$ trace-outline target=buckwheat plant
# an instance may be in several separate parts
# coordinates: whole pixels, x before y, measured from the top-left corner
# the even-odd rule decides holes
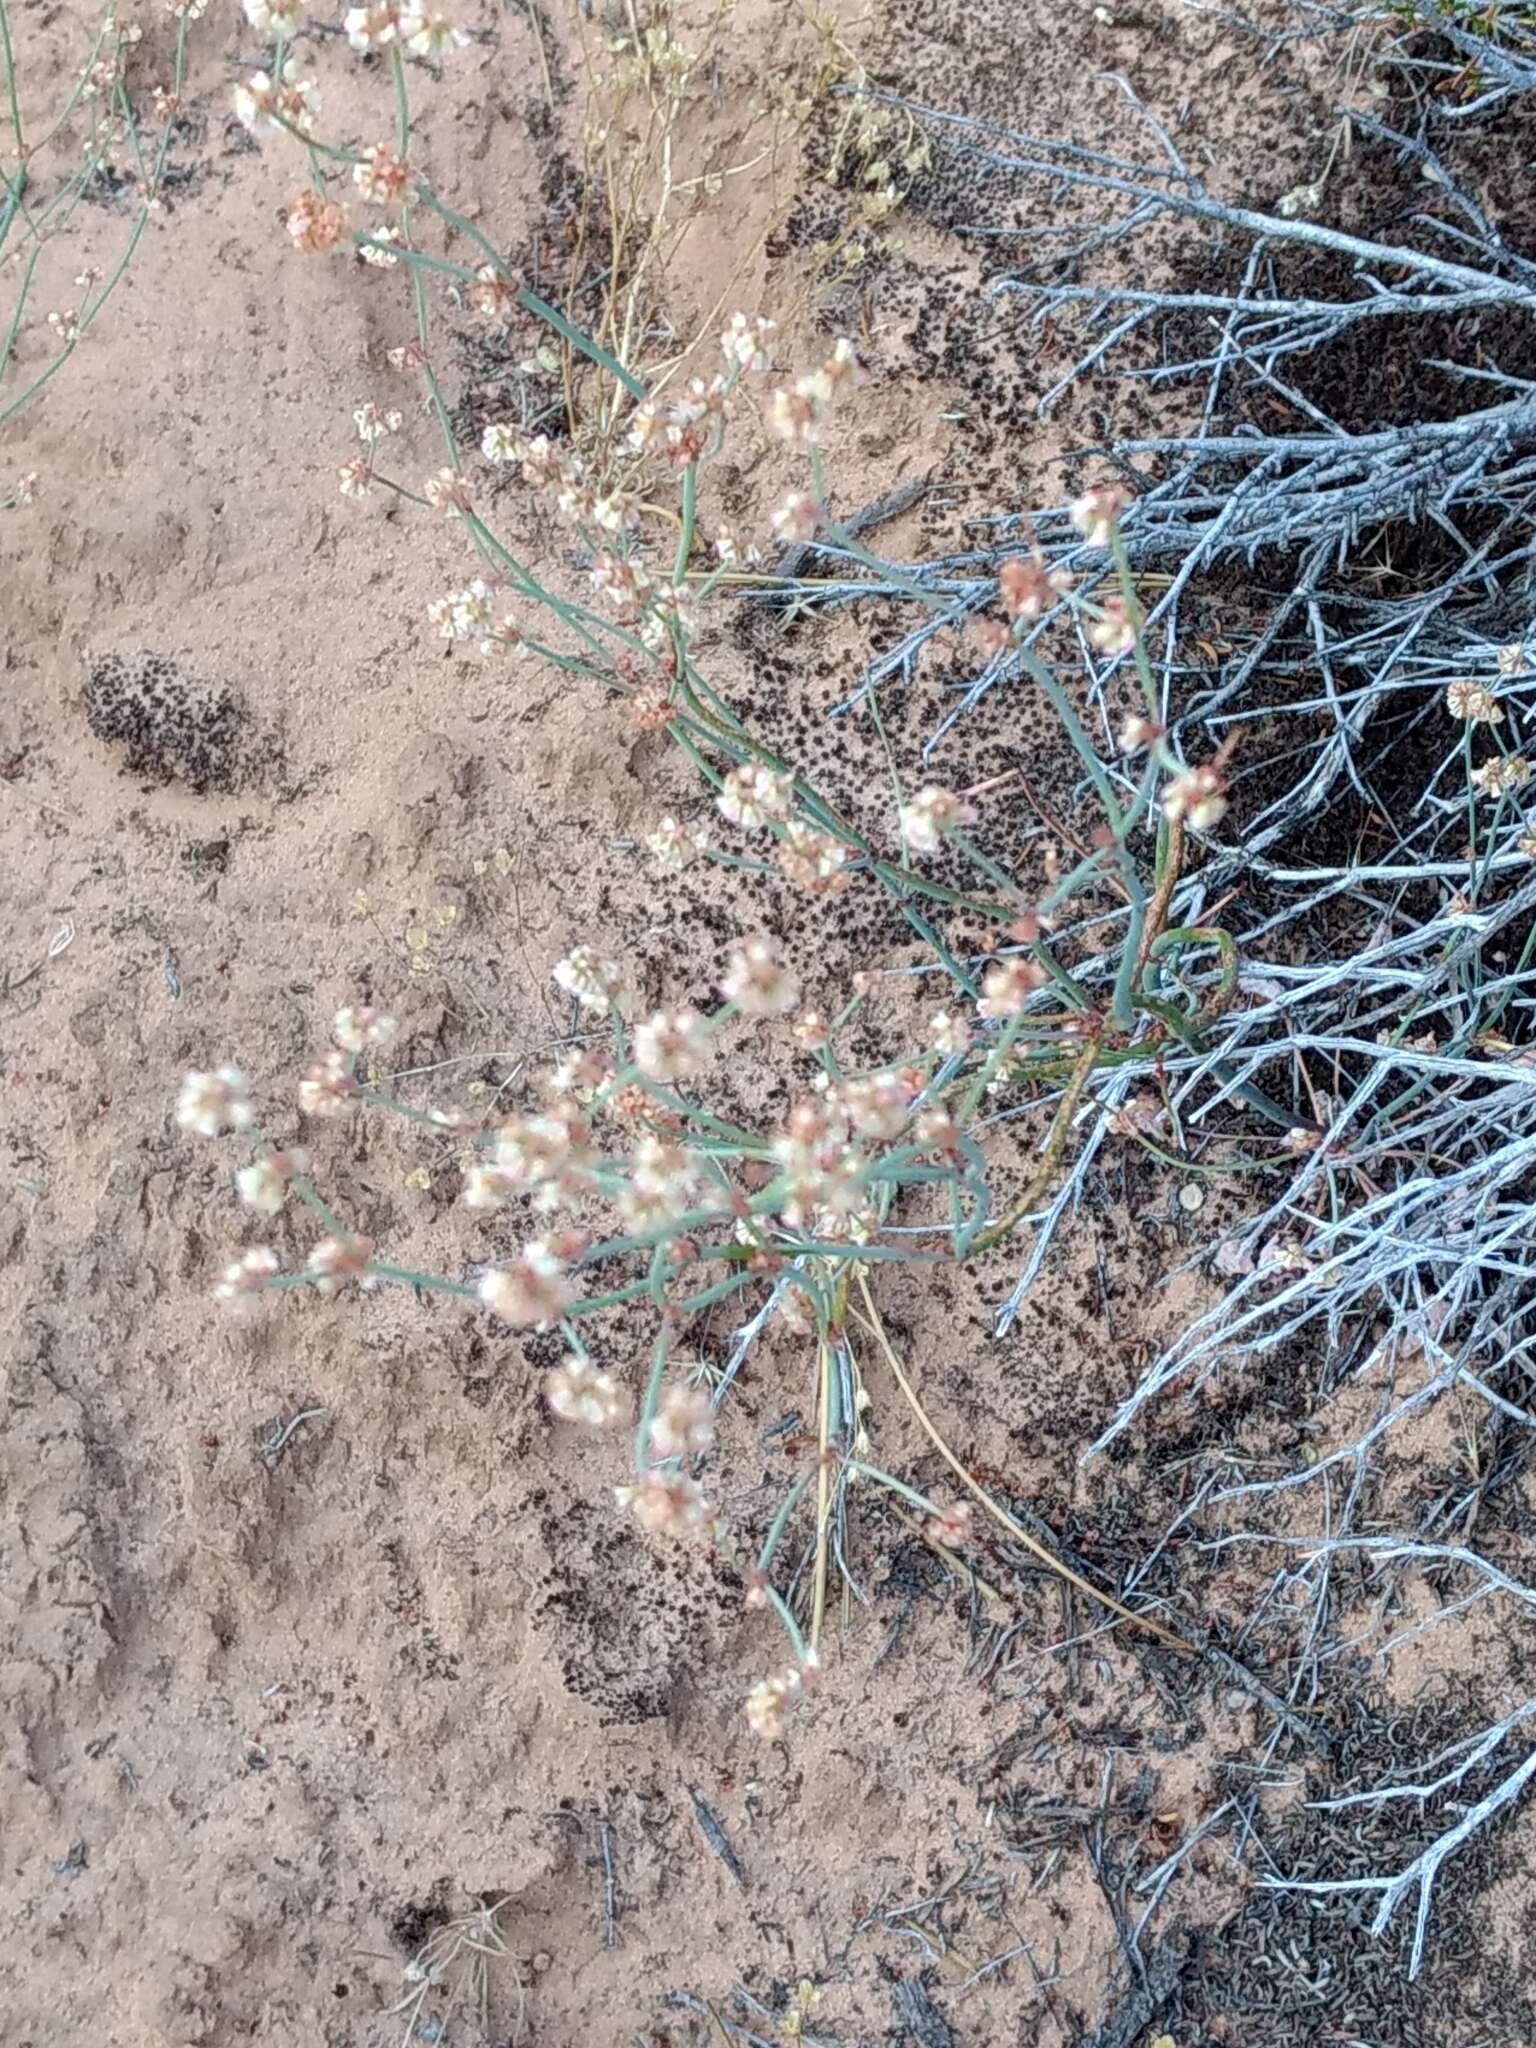
[[[73,75],[60,79],[36,65],[24,76],[6,0],[0,0],[0,190],[0,428],[17,415],[59,374],[91,329],[120,283],[152,215],[163,209],[162,188],[183,83],[188,28],[202,12],[201,0],[174,0],[166,9],[174,28],[169,76],[153,82],[139,56],[143,28],[108,7]],[[120,245],[105,269],[90,262],[73,276],[71,296],[39,304],[48,269],[38,272],[50,245],[78,227],[83,202],[109,193],[117,186],[132,189],[137,201]],[[7,476],[0,466],[0,512],[30,502],[40,482],[35,470]],[[47,93],[46,113],[34,107],[39,89]]]
[[[1041,1548],[968,1472],[933,1426],[890,1345],[868,1277],[871,1267],[973,1257],[1033,1220],[1083,1115],[1176,1165],[1183,1129],[1164,1063],[1190,1061],[1213,1099],[1240,1103],[1273,1129],[1236,1168],[1291,1163],[1314,1126],[1213,1053],[1210,1036],[1237,992],[1237,948],[1219,923],[1171,924],[1169,912],[1186,859],[1227,808],[1227,752],[1189,764],[1165,733],[1115,486],[1088,488],[1071,510],[1083,547],[1102,556],[1106,575],[1082,590],[1031,546],[1002,562],[982,645],[1020,665],[1079,761],[1099,823],[1071,860],[1049,852],[1042,876],[1014,874],[985,848],[989,786],[906,785],[889,745],[892,797],[884,819],[849,819],[804,769],[764,742],[698,657],[700,615],[745,588],[794,590],[793,578],[764,568],[769,546],[813,542],[930,610],[944,602],[873,556],[827,512],[825,429],[860,381],[856,349],[840,339],[798,375],[782,371],[774,321],[739,311],[721,327],[714,364],[647,382],[523,284],[495,244],[436,197],[414,162],[406,55],[449,54],[464,38],[446,21],[386,3],[347,14],[348,40],[383,57],[396,87],[394,134],[353,150],[314,139],[314,87],[289,69],[295,13],[248,0],[275,35],[271,61],[236,96],[241,117],[302,141],[312,180],[287,217],[296,247],[313,253],[342,240],[348,201],[369,210],[351,241],[366,262],[404,273],[412,328],[388,353],[392,369],[422,383],[424,407],[366,398],[353,413],[360,449],[339,468],[338,488],[351,499],[382,491],[448,523],[466,542],[465,581],[430,605],[432,629],[486,658],[535,661],[584,679],[682,750],[713,797],[712,828],[658,815],[645,845],[663,875],[699,861],[786,880],[812,901],[858,887],[886,891],[950,985],[924,1036],[873,1069],[845,1069],[838,1040],[872,984],[866,973],[831,1016],[806,1007],[769,939],[746,936],[723,967],[717,1007],[632,1015],[621,965],[579,946],[553,973],[606,1039],[565,1055],[504,1124],[412,1107],[376,1085],[367,1062],[393,1028],[368,1010],[341,1013],[332,1048],[300,1083],[299,1106],[311,1121],[379,1108],[452,1132],[473,1148],[463,1205],[516,1216],[521,1249],[454,1278],[395,1265],[332,1213],[302,1152],[265,1136],[232,1069],[189,1079],[181,1116],[191,1130],[231,1124],[254,1149],[236,1177],[244,1200],[269,1215],[292,1193],[323,1232],[300,1271],[259,1246],[228,1266],[218,1291],[236,1309],[281,1291],[399,1283],[458,1295],[511,1327],[561,1331],[569,1353],[547,1385],[556,1418],[596,1429],[633,1419],[633,1457],[618,1500],[648,1531],[704,1534],[743,1568],[749,1602],[778,1616],[790,1659],[751,1693],[749,1721],[771,1737],[815,1673],[831,1559],[842,1572],[849,1489],[875,1487],[943,1554],[965,1545],[973,1502],[1029,1549]],[[711,1504],[700,1477],[718,1403],[770,1314],[803,1331],[817,1356],[816,1463],[788,1491],[760,1544],[741,1541]],[[486,425],[472,456],[460,449],[439,381],[430,316],[444,287],[469,317],[504,332],[531,321],[596,368],[601,405],[569,386],[567,433],[555,439],[519,410]],[[754,534],[703,530],[708,468],[739,423],[765,428],[803,472]],[[871,1461],[863,1361],[871,1344],[969,1499],[939,1504]],[[1126,684],[1119,765],[1108,771],[1083,729],[1076,694],[1035,649],[1046,616],[1058,615]],[[1000,1210],[989,1192],[982,1112],[1000,1089],[1052,1106],[1027,1185]],[[782,1125],[749,1129],[721,1112],[709,1085],[718,1061],[764,1056],[805,1062]],[[584,592],[522,560],[492,526],[492,499],[511,473],[539,501],[584,567]],[[642,1303],[657,1329],[639,1397],[591,1357],[582,1333],[591,1318]],[[735,1353],[711,1394],[683,1368],[679,1346],[693,1317],[738,1297],[745,1312]],[[799,1608],[774,1574],[779,1547],[814,1482],[814,1568]],[[423,245],[446,232],[477,250],[469,267]],[[425,457],[413,445],[416,415],[435,421],[441,447]],[[942,929],[952,919],[989,934],[980,956]],[[1092,934],[1113,933],[1108,969]]]

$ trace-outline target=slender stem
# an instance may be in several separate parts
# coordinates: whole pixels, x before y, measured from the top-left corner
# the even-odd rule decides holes
[[[863,1461],[849,1460],[847,1468],[849,1472],[874,1481],[904,1500],[922,1514],[941,1519],[943,1511],[938,1505],[911,1486],[878,1467]]]
[[[771,1605],[788,1634],[796,1661],[803,1666],[813,1660],[804,1637],[788,1605],[771,1585],[764,1589]]]
[[[476,226],[436,197],[425,184],[416,188],[416,198],[447,224],[462,233],[480,249],[493,269],[516,286],[519,304],[561,335],[566,341],[624,387],[636,400],[646,397],[645,386],[628,369],[533,291],[521,285],[497,249]],[[443,268],[459,268],[462,277],[470,278],[473,274],[457,266],[438,264]]]
[[[1041,1163],[1025,1189],[997,1222],[974,1239],[972,1249],[978,1254],[986,1252],[1004,1239],[1041,1199],[1057,1167],[1077,1106],[1097,1058],[1098,1045],[1090,1038],[1084,1045],[1072,1072],[1050,1127]]]
[[[819,1340],[817,1412],[818,1453],[816,1529],[816,1545],[813,1572],[810,1641],[813,1649],[819,1648],[825,1609],[829,1545],[830,1480],[829,1437],[831,1422],[831,1347],[824,1331]]]
[[[783,1501],[768,1532],[758,1558],[758,1570],[766,1575],[770,1568],[776,1550],[791,1516],[810,1480],[807,1473],[797,1480]]]
[[[17,87],[16,69],[5,0],[0,0],[0,50],[5,60],[9,112],[18,160],[24,160],[27,154]]]
[[[1021,1012],[1006,1019],[990,1054],[983,1066],[973,1078],[956,1113],[957,1121],[963,1125],[968,1123],[991,1080],[1003,1062],[1026,1022]]]
[[[1011,1516],[966,1470],[935,1427],[909,1383],[892,1348],[863,1274],[857,1279],[866,1311],[866,1324],[921,1427],[948,1466],[1001,1526],[1049,1569],[1122,1618],[1154,1634],[1187,1655],[1197,1654],[1181,1638],[1149,1617],[1138,1615],[1076,1573]]]
[[[663,1329],[655,1339],[651,1365],[644,1393],[634,1446],[634,1461],[636,1472],[643,1476],[650,1465],[650,1435],[658,1404],[668,1356],[667,1332]]]
[[[390,45],[390,50],[397,122],[397,153],[403,161],[407,156],[410,144],[411,127],[407,84],[403,54],[400,44],[397,40]]]
[[[388,1279],[429,1291],[444,1293],[460,1298],[479,1301],[479,1290],[471,1284],[452,1281],[440,1276],[383,1262],[371,1261],[366,1270],[368,1277]]]
[[[696,460],[687,465],[683,473],[680,529],[673,570],[673,583],[680,586],[684,580],[693,541],[696,518],[697,498],[698,464]]]
[[[1124,836],[1125,821],[1121,806],[1102,764],[1065,692],[1050,671],[1030,649],[1020,646],[1015,650],[1020,664],[1045,693],[1088,773],[1104,810],[1113,836],[1118,840]]]
[[[1160,717],[1160,705],[1145,643],[1145,623],[1120,527],[1116,522],[1110,529],[1109,543],[1128,623],[1133,631],[1133,659],[1149,715],[1155,723]]]

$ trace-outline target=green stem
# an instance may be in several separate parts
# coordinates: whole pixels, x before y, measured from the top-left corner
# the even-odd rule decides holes
[[[1101,762],[1064,691],[1051,673],[1031,650],[1020,645],[1015,651],[1020,664],[1045,693],[1088,773],[1104,810],[1113,836],[1122,840],[1125,830],[1125,820],[1117,797]]]
[[[18,96],[15,64],[7,11],[2,0],[0,0],[0,50],[3,54],[6,68],[8,102],[17,158],[24,159],[27,153]]]
[[[1128,621],[1134,632],[1133,657],[1149,716],[1156,723],[1159,719],[1159,706],[1156,688],[1145,644],[1144,621],[1121,531],[1117,522],[1111,527],[1109,545]]]
[[[408,155],[411,130],[408,93],[403,54],[400,44],[397,40],[390,47],[397,122],[397,151],[403,161]]]
[[[634,1458],[636,1472],[643,1477],[650,1465],[649,1438],[658,1403],[668,1356],[667,1332],[663,1330],[655,1339],[651,1366],[645,1390],[635,1439]]]
[[[478,247],[498,273],[516,286],[519,304],[562,336],[567,343],[601,368],[637,400],[646,398],[645,386],[629,370],[538,295],[522,285],[491,242],[472,223],[437,199],[426,186],[417,186],[416,197],[448,225],[462,233]],[[471,279],[474,273],[460,269],[460,275]]]
[[[770,1567],[779,1542],[794,1510],[804,1493],[809,1481],[809,1474],[801,1476],[790,1490],[771,1524],[758,1558],[758,1570],[766,1575]]]
[[[788,1635],[796,1662],[803,1666],[809,1658],[804,1637],[787,1604],[774,1588],[770,1586],[764,1589],[771,1605]]]
[[[927,1516],[942,1518],[942,1510],[932,1501],[909,1485],[877,1467],[857,1460],[850,1460],[847,1468],[849,1472],[871,1480],[884,1487]]]
[[[366,1269],[367,1276],[389,1280],[434,1292],[445,1293],[458,1298],[479,1301],[479,1289],[467,1283],[455,1282],[440,1276],[383,1262],[370,1261]]]

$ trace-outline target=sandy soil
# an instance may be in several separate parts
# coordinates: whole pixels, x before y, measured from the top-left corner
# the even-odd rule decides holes
[[[858,1518],[862,1606],[840,1608],[822,1685],[782,1746],[749,1735],[740,1699],[777,1650],[723,1558],[651,1544],[611,1507],[612,1452],[551,1423],[537,1390],[546,1355],[457,1308],[391,1291],[231,1324],[208,1293],[243,1229],[223,1154],[176,1131],[170,1111],[182,1070],[235,1057],[282,1108],[340,1002],[376,1000],[404,1020],[391,1062],[421,1103],[484,1102],[567,1031],[548,972],[578,939],[624,957],[645,999],[699,994],[745,917],[777,919],[815,994],[912,955],[859,909],[812,927],[689,876],[660,891],[634,844],[664,810],[698,802],[675,756],[539,664],[481,665],[432,637],[424,606],[466,573],[451,530],[406,506],[348,505],[335,487],[364,400],[407,408],[405,476],[436,467],[416,388],[385,363],[411,330],[400,276],[291,249],[279,213],[298,181],[290,144],[252,142],[227,113],[230,86],[260,55],[224,0],[194,30],[177,180],[109,311],[42,402],[0,434],[0,474],[38,472],[34,503],[0,516],[6,687],[0,706],[0,1293],[7,1344],[0,1581],[5,2039],[22,2047],[385,2042],[407,1959],[448,1918],[502,1900],[486,2028],[465,2014],[446,2039],[576,2044],[789,2039],[799,1983],[813,1990],[804,2039],[939,2044],[1082,2041],[1115,2003],[1125,1883],[1217,1807],[1262,1735],[1254,1698],[1094,1621],[1019,1554],[986,1553],[987,1601],[876,1505]],[[869,283],[808,296],[827,136],[816,126],[752,183],[725,177],[669,260],[667,310],[681,334],[715,320],[718,300],[786,314],[786,351],[845,321],[871,368],[832,468],[850,508],[919,473],[936,488],[890,544],[1048,489],[1084,418],[1042,431],[1029,409],[1070,348],[976,315],[961,193],[937,175],[891,223]],[[1113,1581],[1178,1501],[1176,1463],[1080,1471],[1076,1457],[1157,1342],[1209,1297],[1209,1277],[1172,1273],[1196,1242],[1169,1185],[1117,1161],[1101,1202],[1001,1345],[989,1329],[1018,1264],[1006,1251],[961,1276],[881,1282],[887,1323],[964,1457]],[[1167,4],[1021,33],[1011,5],[932,11],[895,0],[846,24],[847,45],[920,100],[1027,118],[1097,143],[1134,120],[1092,72],[1126,71],[1193,152],[1231,149],[1247,109],[1278,105],[1245,71],[1242,39]],[[455,206],[518,251],[560,227],[557,165],[584,118],[575,20],[497,12],[421,97],[426,159]],[[456,1145],[358,1123],[318,1134],[324,1179],[375,1240],[458,1272],[484,1245],[455,1209]],[[872,736],[821,716],[856,676],[863,626],[774,631],[721,621],[721,660],[853,803],[875,800]],[[171,780],[87,713],[102,658],[143,650],[226,738],[224,788]],[[726,59],[684,124],[691,176],[737,162],[761,80],[815,69],[817,39],[780,0],[741,0]],[[753,1526],[788,1469],[812,1363],[787,1335],[758,1352],[718,1458],[724,1512]],[[1249,1878],[1216,1838],[1193,1855],[1158,1927],[1215,1927],[1242,1904]],[[333,44],[320,51],[328,133],[370,132],[388,88]],[[959,737],[943,772],[981,776],[1036,753],[1039,735],[1007,707]],[[125,201],[84,207],[35,304],[67,304],[70,273],[121,241]],[[936,1463],[879,1377],[873,1424],[885,1462],[936,1481]],[[20,9],[19,33],[60,71],[87,31],[77,6]],[[943,655],[892,713],[897,745],[915,748],[943,701]],[[771,502],[774,458],[754,447],[716,485],[728,511]],[[1274,129],[1273,188],[1292,184],[1311,146],[1309,101]],[[145,87],[165,75],[170,31],[155,17],[132,61]],[[485,386],[466,358],[443,366],[450,404],[485,405]],[[1241,1614],[1246,1585],[1235,1572],[1201,1593],[1213,1617]],[[1498,1924],[1517,1926],[1525,1879],[1501,1865]],[[639,1328],[617,1324],[609,1363],[634,1377]],[[506,519],[543,561],[556,543],[516,506]],[[23,363],[47,357],[36,321],[17,340]],[[275,1240],[302,1259],[303,1228],[285,1218]],[[1227,1428],[1218,1402],[1178,1427]],[[718,1359],[726,1320],[697,1338]]]

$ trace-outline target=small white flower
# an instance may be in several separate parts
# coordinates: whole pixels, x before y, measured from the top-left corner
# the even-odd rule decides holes
[[[899,809],[899,826],[902,839],[914,851],[925,854],[938,853],[947,834],[974,822],[976,815],[973,806],[946,790],[930,784]]]
[[[793,773],[777,771],[757,762],[749,762],[736,767],[725,778],[717,799],[717,806],[726,818],[746,830],[757,829],[772,819],[783,818],[787,813],[793,793]]]
[[[237,1171],[235,1178],[238,1197],[248,1206],[263,1214],[276,1215],[283,1207],[289,1183],[294,1174],[303,1172],[307,1166],[307,1155],[296,1147],[285,1152],[265,1154]]]
[[[1523,789],[1531,778],[1530,764],[1524,757],[1516,755],[1494,757],[1472,772],[1470,781],[1484,796],[1495,797]]]
[[[328,1295],[336,1293],[348,1280],[357,1280],[366,1290],[377,1283],[368,1271],[373,1249],[372,1241],[362,1236],[328,1236],[315,1246],[306,1263],[307,1270],[315,1276],[315,1291]]]
[[[558,987],[574,997],[583,1009],[598,1015],[606,1015],[622,988],[622,976],[618,967],[589,946],[583,945],[577,947],[554,967],[553,977]]]
[[[624,1393],[609,1374],[598,1369],[585,1359],[568,1358],[546,1377],[545,1396],[551,1409],[560,1419],[591,1427],[604,1427],[622,1421],[629,1404]]]
[[[1075,500],[1070,509],[1072,523],[1090,546],[1107,547],[1128,502],[1126,493],[1116,484],[1090,488]]]
[[[558,1099],[572,1096],[580,1100],[589,1100],[611,1078],[611,1065],[605,1052],[595,1047],[571,1049],[561,1055],[545,1080],[546,1090]]]
[[[797,1043],[808,1053],[815,1054],[823,1050],[830,1044],[831,1034],[825,1018],[817,1010],[805,1010],[795,1021],[792,1030]]]
[[[838,1098],[854,1134],[865,1139],[893,1140],[905,1127],[910,1113],[912,1093],[897,1074],[887,1074],[849,1079],[838,1089]]]
[[[791,819],[774,851],[774,861],[786,878],[797,886],[815,893],[831,893],[845,888],[849,878],[845,870],[850,856],[848,847],[834,836],[812,828],[801,819]]]
[[[526,1243],[520,1256],[506,1265],[490,1269],[482,1276],[478,1291],[482,1302],[502,1319],[515,1326],[544,1327],[560,1318],[571,1299],[571,1291],[565,1277],[565,1263],[542,1239]]]
[[[624,533],[632,524],[638,509],[638,501],[634,494],[625,492],[614,492],[594,499],[592,510],[592,521],[602,531],[614,534]]]
[[[344,16],[343,27],[352,48],[362,55],[383,48],[396,41],[400,26],[399,9],[389,0],[384,0],[384,4],[375,7],[357,6],[349,9]]]
[[[807,541],[814,536],[821,518],[821,508],[816,499],[807,493],[791,493],[773,514],[771,522],[774,533],[781,540],[791,542]]]
[[[1462,679],[1449,684],[1445,696],[1446,708],[1452,717],[1467,722],[1485,723],[1490,725],[1503,722],[1503,710],[1492,692],[1485,686],[1469,679]]]
[[[1154,744],[1164,734],[1161,725],[1139,714],[1129,714],[1123,721],[1117,736],[1117,743],[1120,751],[1129,756],[1141,751]]]
[[[837,337],[832,353],[823,363],[819,374],[823,383],[832,387],[853,383],[859,375],[859,366],[853,343],[848,337]]]
[[[367,203],[382,206],[394,204],[404,197],[410,175],[408,162],[381,143],[364,147],[352,171],[353,183]]]
[[[212,1073],[192,1071],[184,1077],[176,1108],[176,1120],[181,1127],[207,1137],[217,1136],[227,1125],[236,1130],[247,1130],[254,1120],[245,1076],[234,1066],[225,1066]]]
[[[1043,985],[1047,977],[1045,970],[1032,958],[1016,955],[988,967],[983,977],[983,998],[977,1007],[981,1016],[991,1019],[1005,1019],[1022,1013],[1031,994]]]
[[[668,815],[662,819],[657,829],[646,838],[646,847],[660,866],[669,872],[679,872],[707,848],[707,835],[696,828],[687,828]]]
[[[398,1028],[396,1020],[369,1006],[346,1006],[336,1013],[333,1025],[333,1036],[336,1044],[346,1052],[359,1054],[369,1049],[386,1045],[395,1037]]]
[[[722,354],[727,362],[745,372],[765,372],[772,367],[767,345],[776,331],[776,323],[760,316],[751,317],[739,311],[733,314],[719,338]]]
[[[517,429],[507,422],[492,422],[483,429],[480,444],[482,454],[487,461],[499,465],[515,460],[522,453],[523,441]]]
[[[303,0],[243,0],[243,8],[248,24],[258,36],[269,41],[292,40],[301,24],[304,10]]]
[[[360,439],[366,447],[372,448],[374,444],[385,436],[397,432],[402,424],[402,413],[397,409],[384,409],[370,402],[354,410],[352,415]]]
[[[399,263],[394,246],[403,244],[404,237],[399,227],[388,223],[369,229],[369,240],[358,245],[358,254],[365,263],[375,267],[395,267]]]
[[[760,567],[764,559],[762,551],[755,543],[745,541],[736,530],[728,526],[722,526],[715,532],[714,547],[717,558],[723,566],[754,568]]]
[[[335,1118],[343,1114],[356,1094],[358,1084],[352,1072],[349,1056],[340,1049],[333,1049],[311,1066],[299,1083],[298,1096],[301,1113],[316,1118]]]
[[[1136,643],[1136,629],[1122,598],[1112,595],[1104,599],[1101,616],[1087,626],[1087,638],[1096,649],[1109,656],[1117,656],[1132,652]]]
[[[468,309],[493,325],[506,327],[519,301],[520,286],[516,277],[495,263],[488,263],[478,266],[473,282],[465,288],[464,303]]]
[[[1163,791],[1162,806],[1165,816],[1175,822],[1186,819],[1198,830],[1207,830],[1220,821],[1227,809],[1226,783],[1221,771],[1212,763],[1208,762],[1186,770],[1172,780]]]
[[[779,961],[770,945],[763,938],[745,941],[732,955],[727,972],[720,985],[721,993],[746,1016],[759,1016],[782,1013],[794,1008],[800,996],[796,978]]]
[[[946,1059],[963,1054],[972,1044],[972,1032],[966,1020],[949,1011],[940,1011],[932,1016],[929,1027],[928,1040],[931,1047]]]
[[[448,466],[444,466],[423,484],[423,495],[430,506],[450,517],[462,517],[474,510],[473,490],[466,478]]]
[[[620,1212],[630,1230],[641,1232],[669,1225],[685,1214],[694,1203],[705,1178],[695,1154],[666,1138],[650,1134],[641,1140],[634,1156],[631,1185],[617,1198]]]
[[[651,611],[641,623],[641,637],[658,652],[667,652],[674,632],[686,640],[697,631],[698,613],[692,592],[685,585],[658,585],[650,594]]]
[[[814,1651],[808,1649],[801,1664],[789,1666],[781,1672],[759,1682],[748,1695],[745,1709],[748,1722],[753,1732],[765,1740],[779,1740],[784,1732],[786,1706],[808,1688],[818,1668],[818,1660]]]
[[[263,124],[280,133],[287,125],[306,135],[312,131],[321,101],[315,81],[298,78],[297,59],[287,58],[276,81],[265,70],[254,73],[246,84],[236,87],[232,97],[234,111],[241,124],[253,132]]]
[[[466,639],[489,633],[492,624],[493,593],[484,580],[478,578],[452,599],[452,621],[454,637]]]
[[[605,550],[595,556],[588,576],[592,585],[620,610],[627,610],[649,596],[653,587],[651,579],[643,564],[632,558],[619,556]]]
[[[281,1270],[277,1256],[268,1247],[256,1247],[243,1254],[241,1258],[227,1265],[214,1290],[215,1297],[238,1312],[248,1309],[272,1277]]]
[[[748,1694],[745,1707],[747,1721],[754,1734],[766,1741],[777,1741],[783,1736],[788,1689],[781,1677],[761,1680]]]
[[[640,1483],[615,1488],[615,1496],[619,1505],[632,1510],[644,1528],[652,1532],[681,1533],[701,1528],[709,1519],[711,1511],[697,1482],[682,1474],[652,1470],[646,1473]]]
[[[714,1408],[708,1395],[702,1389],[674,1383],[662,1391],[651,1423],[649,1435],[652,1450],[660,1458],[695,1456],[707,1449],[714,1439]]]
[[[626,421],[626,445],[632,453],[643,453],[652,446],[661,431],[662,409],[657,400],[645,399],[637,403]]]
[[[271,79],[265,71],[257,71],[246,84],[238,85],[232,90],[231,101],[235,117],[244,128],[252,132],[258,128],[273,102]]]
[[[635,1029],[634,1040],[634,1061],[640,1072],[653,1081],[665,1083],[688,1078],[701,1070],[709,1054],[711,1039],[708,1022],[698,1011],[687,1007],[657,1012]]]
[[[412,55],[424,58],[436,57],[466,46],[471,39],[467,31],[451,22],[445,15],[435,8],[402,12],[399,23],[400,38]]]
[[[488,658],[498,651],[506,651],[515,659],[524,660],[532,658],[535,651],[533,644],[525,636],[516,620],[510,615],[504,615],[495,630],[480,638],[479,651],[482,656]]]
[[[519,1177],[499,1165],[477,1164],[466,1170],[462,1197],[465,1207],[477,1210],[492,1210],[502,1207],[517,1191]]]

